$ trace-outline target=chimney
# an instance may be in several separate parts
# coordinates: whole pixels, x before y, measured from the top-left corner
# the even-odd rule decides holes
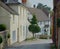
[[[26,3],[28,1],[26,0],[22,0],[22,3]]]

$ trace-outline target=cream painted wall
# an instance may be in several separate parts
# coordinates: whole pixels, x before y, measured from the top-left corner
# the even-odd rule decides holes
[[[11,15],[10,22],[10,28],[11,40],[11,44],[13,44],[13,43],[17,42],[17,36],[18,32],[17,28],[18,30],[18,15]],[[13,31],[15,31],[15,37],[16,39],[14,41],[13,38]]]
[[[10,40],[11,38],[10,42],[12,42],[9,44],[13,44],[15,42],[17,42],[17,34],[18,22],[18,16],[16,15],[11,14],[6,10],[4,8],[0,7],[0,24],[5,24],[9,33],[10,33],[11,37]],[[12,41],[12,35],[13,37],[12,33],[15,29],[16,33],[16,40],[14,41]],[[14,23],[13,20],[13,15],[14,17]]]
[[[28,37],[29,34],[27,33],[26,29],[29,29],[26,27],[28,27],[30,23],[28,21],[28,9],[25,7],[21,5],[17,8],[19,8],[19,40],[20,42],[24,40]],[[29,37],[30,37],[30,36],[29,35]]]
[[[27,19],[27,13],[26,8],[22,5],[11,5],[9,6],[13,9],[19,14],[18,18],[18,22],[19,32],[18,30],[19,34],[18,33],[19,42],[20,42],[26,39],[26,33],[25,29],[26,31]],[[12,27],[14,28],[13,25]],[[13,18],[12,17],[12,19],[13,19]],[[12,24],[12,21],[11,22]]]
[[[0,24],[5,24],[7,26],[7,30],[11,29],[10,28],[10,13],[0,6]]]
[[[29,38],[33,37],[32,32],[29,31],[28,28],[30,24],[29,20],[28,22],[27,20],[27,38]],[[28,11],[30,10],[27,10],[27,16],[28,18],[32,18],[32,14]]]
[[[19,38],[20,36],[19,41],[22,41],[26,39],[26,33],[25,29],[26,31],[27,19],[27,12],[25,7],[23,6],[19,6],[20,12],[20,14],[19,19],[20,17],[19,22],[19,28],[20,26],[19,30],[20,28],[19,33]]]
[[[17,42],[17,40],[19,40],[19,42],[20,42],[26,39],[28,36],[26,36],[27,35],[26,33],[27,33],[26,29],[28,29],[29,23],[27,19],[28,19],[28,12],[29,12],[26,7],[23,6],[23,5],[10,5],[11,8],[14,9],[19,15],[13,15],[13,14],[11,14],[8,11],[9,15],[7,15],[7,17],[8,19],[6,19],[6,22],[5,22],[7,25],[9,29],[11,35],[10,41],[12,45],[14,43]],[[16,39],[13,41],[13,31],[17,32],[15,34]],[[6,23],[6,22],[8,22],[7,20],[9,19],[9,23]],[[29,32],[28,35],[29,35]],[[18,29],[20,29],[18,30]],[[2,13],[3,13],[3,12]],[[4,12],[5,13],[5,12]],[[7,12],[6,13],[7,13]],[[8,17],[9,17],[9,18]],[[4,19],[5,19],[5,18]],[[3,20],[2,20],[3,21]],[[9,25],[9,26],[8,25]],[[27,27],[27,28],[26,27]],[[30,36],[29,37],[30,37]]]

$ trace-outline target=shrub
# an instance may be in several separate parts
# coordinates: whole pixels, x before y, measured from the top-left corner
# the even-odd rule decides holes
[[[36,38],[33,37],[25,39],[27,41],[28,40],[32,40]]]
[[[0,31],[2,31],[6,30],[6,25],[2,24],[0,24]]]
[[[0,37],[0,44],[1,44],[3,40],[1,36]]]
[[[47,35],[40,35],[39,39],[47,39]]]
[[[55,44],[52,44],[51,47],[51,49],[56,49],[56,48]]]

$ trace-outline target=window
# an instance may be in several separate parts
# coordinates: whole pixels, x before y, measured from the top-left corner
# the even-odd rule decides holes
[[[42,23],[42,21],[40,21],[40,26]]]
[[[23,35],[25,39],[26,37],[26,29],[24,25],[23,27]]]
[[[13,31],[12,36],[12,40],[15,41],[16,39],[16,31]]]

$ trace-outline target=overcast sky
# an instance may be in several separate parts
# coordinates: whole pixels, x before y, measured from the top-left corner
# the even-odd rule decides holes
[[[53,0],[29,0],[32,6],[33,5],[35,4],[38,5],[36,4],[41,3],[50,7],[53,9]]]

